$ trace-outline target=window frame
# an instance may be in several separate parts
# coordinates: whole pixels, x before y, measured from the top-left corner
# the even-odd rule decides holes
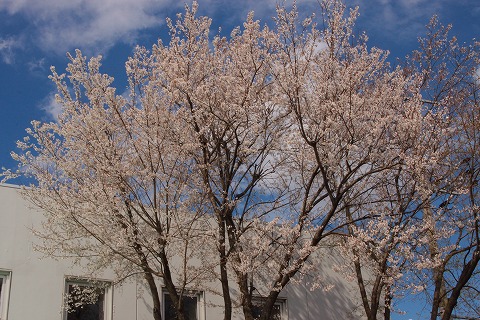
[[[8,318],[8,310],[10,294],[11,286],[11,281],[12,273],[10,270],[0,269],[1,288],[0,289],[0,320],[7,320]]]
[[[64,282],[62,312],[63,315],[62,320],[68,320],[68,311],[66,307],[66,296],[69,292],[70,285],[76,285],[82,287],[98,287],[104,289],[104,293],[103,312],[104,316],[102,320],[113,320],[113,285],[111,281],[107,280],[89,278],[85,278],[70,276],[66,276]]]
[[[191,297],[195,297],[197,300],[197,320],[205,320],[206,318],[205,311],[206,313],[205,306],[205,292],[200,290],[193,290],[187,289],[185,290],[184,291],[183,296]],[[170,294],[166,288],[162,288],[162,296],[161,300],[162,306],[161,311],[162,315],[162,319],[166,319],[166,299],[165,297]]]

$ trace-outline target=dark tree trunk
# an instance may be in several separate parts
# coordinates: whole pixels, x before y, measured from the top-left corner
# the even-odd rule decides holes
[[[432,303],[430,320],[437,320],[438,315],[442,300],[445,299],[445,291],[443,275],[443,264],[442,266],[436,267],[433,272],[434,278],[434,293]]]
[[[161,311],[161,301],[157,286],[154,279],[151,268],[148,261],[146,256],[142,249],[142,247],[139,243],[138,236],[138,230],[134,227],[133,234],[133,247],[135,251],[141,262],[141,267],[144,273],[144,277],[149,287],[150,292],[152,296],[153,308],[152,313],[155,320],[162,320]],[[127,200],[125,203],[126,207],[127,216],[131,225],[136,226],[133,222],[133,215],[129,204]]]
[[[174,284],[167,257],[165,250],[161,250],[159,255],[162,262],[163,270],[164,277],[163,278],[165,286],[173,303],[176,308],[176,320],[185,320],[182,297],[181,299]]]
[[[160,297],[157,286],[151,273],[152,272],[145,272],[144,275],[145,280],[146,280],[149,287],[153,302],[153,309],[152,311],[154,320],[162,320],[161,313],[161,308]]]
[[[222,290],[224,302],[224,320],[231,320],[232,316],[232,303],[229,288],[229,284],[227,268],[227,260],[225,244],[225,225],[222,221],[219,225],[219,246],[220,270],[220,279],[222,286]]]
[[[260,320],[270,320],[271,318],[274,306],[280,292],[278,291],[271,291],[264,304],[263,307],[261,315]]]
[[[251,293],[248,287],[248,274],[243,273],[245,274],[237,274],[238,283],[240,290],[242,307],[245,320],[254,320],[253,317],[253,308],[252,304]]]
[[[384,320],[390,320],[391,318],[391,305],[393,297],[392,294],[390,286],[387,286],[385,294],[385,305],[384,316]]]
[[[472,276],[479,262],[480,258],[480,250],[477,249],[473,254],[472,258],[464,267],[455,287],[454,287],[450,296],[445,306],[442,317],[442,320],[450,320],[454,309],[457,304],[459,298],[462,290],[465,286]]]

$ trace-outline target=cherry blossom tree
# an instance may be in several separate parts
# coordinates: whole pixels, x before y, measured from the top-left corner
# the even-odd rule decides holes
[[[63,106],[63,112],[56,123],[34,123],[29,132],[30,136],[18,145],[26,152],[13,155],[25,167],[26,174],[34,176],[37,183],[24,191],[30,200],[45,211],[46,220],[40,233],[44,251],[53,255],[71,255],[81,258],[86,257],[92,269],[108,266],[116,271],[119,279],[141,271],[144,276],[154,300],[153,316],[160,320],[160,299],[154,277],[162,278],[174,302],[181,308],[181,291],[201,278],[202,270],[194,266],[193,260],[201,258],[201,252],[208,249],[208,233],[204,232],[206,227],[202,195],[198,192],[195,177],[189,174],[193,164],[178,145],[173,122],[177,121],[168,109],[157,105],[168,106],[167,98],[143,87],[148,78],[140,72],[149,66],[150,61],[143,59],[141,49],[127,64],[131,95],[127,98],[115,94],[115,89],[111,86],[112,78],[99,72],[100,58],[92,58],[88,63],[78,50],[75,57],[69,56],[71,62],[68,67],[70,85],[53,68],[51,77],[58,87],[57,99]],[[182,252],[184,260],[179,268],[171,264],[172,254]],[[201,267],[209,267],[208,260],[204,260]]]
[[[375,189],[375,195],[386,195],[372,205],[355,207],[356,210],[368,210],[376,212],[379,218],[350,225],[347,244],[352,248],[354,268],[368,319],[377,319],[379,308],[384,308],[384,319],[389,318],[393,298],[400,299],[404,292],[427,292],[431,319],[445,319],[478,314],[478,306],[475,302],[478,296],[478,240],[476,204],[477,191],[476,154],[476,118],[478,106],[478,43],[469,46],[458,44],[457,39],[448,37],[449,27],[441,26],[435,16],[427,27],[427,36],[420,40],[420,50],[414,52],[404,69],[407,73],[422,75],[420,84],[424,108],[422,129],[405,163],[395,176],[385,179],[382,189]],[[381,297],[386,298],[383,306],[378,302]],[[365,274],[369,275],[369,279],[364,279]]]
[[[255,265],[248,258],[262,252],[251,251],[243,245],[250,242],[254,236],[256,248],[264,248],[264,243],[269,243],[271,236],[264,229],[263,222],[270,213],[285,205],[285,195],[282,186],[273,181],[272,176],[285,160],[282,154],[280,134],[285,125],[285,113],[272,103],[271,78],[269,70],[275,47],[274,34],[267,28],[262,28],[250,13],[242,28],[233,30],[229,39],[217,36],[210,40],[209,34],[210,20],[206,18],[195,18],[196,5],[175,23],[169,22],[172,39],[168,45],[160,44],[154,47],[152,55],[156,61],[153,86],[172,97],[176,113],[182,120],[181,127],[187,135],[182,148],[187,151],[198,169],[195,173],[198,177],[203,196],[207,201],[208,212],[216,223],[215,233],[222,294],[224,301],[225,319],[230,319],[232,315],[231,280],[240,290],[239,302],[247,319],[252,319],[252,293],[249,287],[249,277]]]
[[[69,84],[53,69],[52,79],[58,87],[57,101],[63,105],[63,111],[57,123],[34,123],[29,137],[18,145],[25,152],[13,155],[37,183],[24,191],[28,198],[45,211],[47,220],[40,235],[45,241],[43,249],[49,254],[72,255],[82,258],[86,257],[92,268],[113,267],[120,279],[138,271],[144,275],[154,302],[154,319],[160,319],[160,299],[154,278],[161,278],[177,310],[177,319],[183,319],[182,296],[185,289],[218,277],[222,284],[222,293],[225,303],[225,320],[232,317],[231,282],[233,278],[241,292],[240,301],[246,315],[252,318],[251,293],[248,288],[247,278],[252,267],[243,259],[244,250],[237,244],[248,230],[248,240],[255,238],[261,243],[272,237],[263,226],[264,217],[284,204],[286,198],[282,191],[265,193],[266,187],[274,186],[269,177],[283,161],[279,133],[283,126],[285,115],[271,104],[269,68],[274,35],[250,15],[242,28],[235,29],[229,39],[209,36],[210,18],[196,16],[197,7],[196,2],[174,21],[167,20],[172,39],[166,46],[160,41],[150,52],[143,48],[137,48],[134,55],[125,65],[129,79],[128,98],[116,94],[112,84],[113,78],[99,72],[101,58],[92,58],[88,63],[78,50],[67,69]],[[230,275],[226,264],[235,274]]]
[[[309,18],[299,26],[297,12],[280,10],[278,18],[280,40],[283,45],[280,60],[274,70],[280,105],[286,105],[293,116],[291,133],[296,143],[292,145],[296,164],[290,173],[299,187],[295,223],[300,231],[308,231],[310,238],[301,250],[293,246],[285,257],[283,266],[289,266],[280,270],[275,282],[280,288],[296,275],[317,246],[330,235],[347,233],[348,226],[355,222],[370,221],[381,210],[349,210],[354,207],[374,203],[379,191],[375,191],[383,177],[390,172],[398,172],[415,146],[416,138],[420,133],[422,125],[421,105],[416,76],[406,76],[400,68],[393,68],[386,62],[387,52],[375,48],[368,49],[365,36],[355,37],[353,31],[354,23],[358,12],[354,9],[347,14],[344,5],[338,1],[323,1],[322,5],[324,30],[317,30],[315,22]],[[263,316],[267,313],[277,296],[276,292],[270,292]],[[381,285],[377,294],[377,301],[386,286]],[[389,212],[384,212],[383,220],[387,222]]]
[[[368,47],[366,35],[355,36],[353,29],[358,10],[348,11],[340,0],[326,0],[321,3],[321,14],[300,20],[297,8],[278,7],[274,28],[264,27],[249,14],[242,27],[234,29],[229,37],[210,36],[211,19],[197,16],[197,3],[188,8],[174,20],[166,20],[171,34],[168,44],[160,41],[150,50],[139,47],[125,65],[129,81],[126,94],[117,94],[110,76],[100,73],[100,58],[87,59],[78,51],[70,59],[66,76],[52,69],[52,78],[58,89],[57,101],[64,107],[57,123],[34,122],[27,138],[18,144],[22,152],[13,153],[24,173],[37,181],[24,191],[25,195],[45,212],[46,221],[39,233],[44,242],[43,250],[51,255],[72,255],[96,270],[113,269],[120,280],[136,273],[144,277],[153,298],[155,320],[161,319],[160,300],[155,279],[162,279],[177,310],[177,319],[184,319],[183,296],[186,289],[198,287],[216,279],[220,280],[226,320],[231,319],[234,306],[240,305],[246,320],[253,320],[253,297],[258,294],[265,298],[260,319],[271,319],[275,302],[283,289],[307,270],[314,270],[316,260],[330,259],[316,249],[348,234],[383,242],[383,246],[402,252],[406,234],[398,226],[408,225],[417,210],[411,208],[410,185],[403,171],[407,164],[424,163],[426,157],[418,149],[418,141],[424,131],[425,119],[418,72],[406,73],[387,64],[387,51]],[[376,316],[383,291],[389,298],[391,285],[398,277],[389,256],[377,256],[372,262],[388,271],[380,277],[369,307]],[[367,249],[360,247],[352,252],[357,256]],[[240,295],[231,297],[231,288],[237,288]],[[322,279],[318,278],[311,285],[319,286]],[[369,304],[362,293],[364,306]]]
[[[404,166],[399,166],[397,171],[391,171],[379,182],[374,190],[375,197],[369,194],[370,203],[366,202],[360,206],[350,206],[345,209],[348,218],[351,222],[348,227],[348,235],[345,239],[344,255],[351,258],[353,266],[347,264],[344,268],[352,268],[351,272],[355,275],[362,300],[363,308],[368,319],[376,319],[381,317],[383,309],[383,319],[390,319],[391,314],[395,300],[399,297],[401,291],[408,290],[409,282],[405,278],[411,270],[412,250],[416,245],[416,240],[423,229],[417,220],[422,204],[416,196],[416,183],[406,171]],[[353,215],[355,210],[367,211],[372,219],[353,222]]]
[[[470,302],[478,299],[478,264],[480,260],[478,205],[478,137],[479,95],[478,67],[480,63],[480,44],[474,41],[471,45],[457,43],[457,38],[448,36],[451,26],[442,26],[435,16],[427,26],[427,34],[425,38],[420,39],[420,49],[412,54],[412,67],[423,73],[422,92],[425,104],[430,111],[441,115],[440,120],[448,126],[449,131],[445,131],[438,147],[443,149],[443,155],[436,159],[437,164],[425,173],[424,177],[434,188],[425,189],[425,198],[428,204],[424,211],[424,223],[428,226],[423,253],[429,257],[428,278],[432,287],[431,319],[453,319],[455,309],[468,315],[480,314],[478,306]]]

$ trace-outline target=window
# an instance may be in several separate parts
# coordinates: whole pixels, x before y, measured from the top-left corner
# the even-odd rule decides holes
[[[7,319],[8,307],[9,298],[10,286],[11,272],[9,271],[0,270],[0,318],[1,320],[5,320]]]
[[[287,319],[286,299],[278,299],[277,300],[274,305],[272,314],[270,318],[270,320],[283,320]],[[265,299],[260,297],[254,297],[252,298],[253,310],[253,318],[255,319],[259,319],[260,317]]]
[[[185,314],[186,320],[200,320],[204,319],[203,294],[202,292],[194,291],[190,291],[183,295],[183,306]],[[163,291],[163,312],[164,310],[163,319],[166,320],[176,320],[176,309],[170,296],[167,292]]]
[[[112,320],[112,290],[110,282],[98,281],[92,281],[72,279],[67,279],[65,283],[65,304],[64,320]]]

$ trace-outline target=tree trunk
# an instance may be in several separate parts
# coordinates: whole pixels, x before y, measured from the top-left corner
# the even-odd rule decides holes
[[[253,308],[251,296],[251,293],[248,287],[248,274],[242,273],[244,274],[237,273],[238,283],[240,290],[242,307],[245,320],[254,320],[253,315]]]
[[[438,316],[440,307],[444,304],[442,303],[446,298],[445,283],[443,277],[444,265],[442,264],[433,268],[434,293],[431,310],[431,315],[430,320],[436,320]],[[435,222],[432,211],[430,205],[430,196],[425,198],[424,202],[426,205],[424,211],[424,218],[426,222],[430,225],[432,229],[427,230],[429,238],[428,248],[429,248],[431,261],[433,261],[438,257],[439,253],[438,243],[436,242],[435,237],[436,230],[435,229]]]
[[[149,264],[146,256],[142,249],[138,239],[138,230],[134,227],[133,234],[134,236],[133,247],[135,251],[141,262],[141,267],[144,273],[144,277],[149,287],[151,295],[152,295],[153,307],[152,313],[155,320],[162,320],[161,313],[161,301],[157,286],[154,278],[152,274],[151,268]],[[128,216],[130,225],[136,226],[133,222],[133,216],[129,202],[125,201],[127,216]]]
[[[161,307],[160,298],[157,286],[155,282],[154,278],[150,272],[145,271],[144,276],[145,280],[146,280],[149,287],[153,302],[153,309],[152,311],[154,320],[162,320],[161,313]]]
[[[392,294],[391,289],[389,284],[386,288],[385,293],[385,300],[384,320],[390,320],[391,318],[391,305],[393,297]]]
[[[434,282],[434,293],[432,303],[430,320],[436,320],[439,314],[440,308],[442,305],[442,301],[445,297],[445,291],[443,275],[443,264],[441,266],[434,268],[433,272]]]
[[[450,320],[454,309],[457,304],[460,293],[472,276],[479,262],[480,258],[480,251],[478,248],[473,254],[472,258],[464,267],[455,287],[454,287],[450,296],[444,308],[444,311],[442,316],[442,320]]]
[[[270,320],[272,315],[273,308],[280,292],[281,291],[271,291],[264,304],[263,307],[261,315],[260,320]]]
[[[372,288],[372,296],[371,298],[372,302],[371,306],[368,297],[367,290],[365,284],[358,250],[356,248],[352,248],[352,252],[354,256],[354,264],[357,282],[361,296],[363,307],[368,320],[376,320],[376,317],[378,308],[378,304],[374,304],[374,294],[373,290],[377,287]],[[345,209],[346,216],[348,224],[348,230],[350,235],[355,235],[352,227],[353,221],[352,215],[348,206]],[[376,280],[376,284],[378,281],[378,275]]]
[[[166,253],[162,248],[159,255],[162,262],[164,276],[163,280],[172,301],[172,302],[176,309],[176,320],[185,320],[182,299],[178,294],[177,289],[174,284],[173,281]]]
[[[222,290],[224,302],[224,320],[231,320],[232,316],[232,303],[229,288],[229,284],[227,268],[227,262],[225,238],[225,225],[222,221],[219,225],[219,247],[220,269],[220,279],[222,286]]]

